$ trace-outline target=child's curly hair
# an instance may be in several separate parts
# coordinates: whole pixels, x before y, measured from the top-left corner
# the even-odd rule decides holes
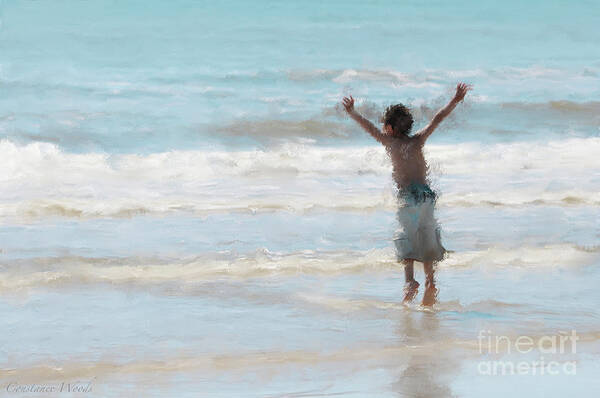
[[[408,108],[402,104],[395,104],[397,105],[392,105],[387,108],[382,118],[382,122],[386,125],[391,125],[393,130],[394,135],[401,134],[408,135],[412,128],[414,120]]]

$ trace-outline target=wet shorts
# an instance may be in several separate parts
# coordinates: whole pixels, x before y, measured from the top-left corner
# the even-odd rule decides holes
[[[426,184],[412,183],[398,192],[399,205],[397,215],[399,227],[394,239],[398,261],[405,259],[413,259],[421,262],[438,261],[442,260],[446,251],[441,243],[440,228],[434,217],[434,210],[437,194]]]

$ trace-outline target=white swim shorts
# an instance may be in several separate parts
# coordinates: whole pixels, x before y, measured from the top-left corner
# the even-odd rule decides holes
[[[437,197],[436,193],[426,184],[412,183],[398,192],[399,206],[397,216],[400,227],[394,239],[398,262],[407,259],[413,259],[422,262],[439,261],[443,259],[447,250],[441,245],[440,228],[434,217],[434,209]]]

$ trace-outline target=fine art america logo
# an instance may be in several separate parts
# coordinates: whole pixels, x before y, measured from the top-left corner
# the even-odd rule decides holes
[[[479,374],[484,375],[556,375],[560,374],[569,375],[576,375],[576,361],[567,359],[576,354],[576,343],[579,338],[575,330],[568,332],[559,331],[557,335],[547,335],[534,337],[525,335],[514,336],[498,335],[493,334],[491,330],[480,330],[478,336],[479,353],[486,357],[491,357],[492,359],[479,361],[477,369]],[[517,355],[519,360],[513,360]]]

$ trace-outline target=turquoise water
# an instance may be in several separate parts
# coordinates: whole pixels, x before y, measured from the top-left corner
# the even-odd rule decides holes
[[[514,139],[581,137],[597,136],[600,66],[596,44],[600,38],[594,22],[600,17],[600,8],[595,2],[528,2],[526,6],[518,3],[478,2],[429,3],[413,2],[304,2],[300,4],[276,2],[209,2],[126,2],[2,2],[2,99],[1,104],[3,135],[18,143],[52,142],[69,151],[145,152],[222,147],[228,149],[309,139],[337,146],[369,143],[365,136],[346,122],[335,106],[342,94],[350,91],[377,111],[395,100],[435,109],[448,97],[452,84],[465,79],[476,87],[459,122],[433,140],[438,142],[475,141],[510,141]],[[562,106],[550,101],[568,101]],[[426,117],[417,117],[421,125]]]
[[[523,396],[598,392],[600,314],[596,307],[599,258],[600,152],[600,4],[592,1],[368,2],[14,1],[0,0],[0,305],[6,331],[0,338],[1,385],[91,380],[97,396],[251,396],[458,396],[505,395],[503,384],[520,386]],[[449,257],[439,265],[440,302],[432,312],[400,305],[403,280],[392,250],[396,208],[390,163],[383,149],[345,116],[339,100],[352,93],[359,111],[376,122],[387,105],[400,102],[410,105],[419,129],[448,101],[458,80],[472,84],[475,89],[431,137],[426,148],[433,186],[439,193],[437,216]],[[477,374],[479,330],[537,338],[573,329],[581,336],[577,375],[488,377]]]

